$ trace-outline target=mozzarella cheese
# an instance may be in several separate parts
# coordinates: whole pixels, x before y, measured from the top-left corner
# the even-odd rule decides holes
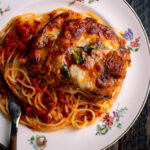
[[[52,40],[56,40],[58,36],[59,35],[61,30],[56,28],[53,28],[52,31],[48,31],[50,32],[46,34],[48,34],[50,39]]]
[[[80,39],[77,41],[77,45],[79,46],[83,46],[87,45],[91,43],[95,43],[97,38],[98,38],[98,35],[95,34],[91,35],[93,34],[89,35],[91,34],[86,34],[82,35]]]
[[[81,89],[87,89],[91,90],[95,88],[95,84],[93,79],[91,78],[90,77],[88,73],[89,72],[82,69],[76,65],[71,65],[71,67],[69,69],[71,75],[71,79],[75,82],[76,82],[77,85],[80,86]]]
[[[110,41],[111,40],[104,40],[103,44],[106,49],[113,50],[118,50],[119,48],[119,43]]]

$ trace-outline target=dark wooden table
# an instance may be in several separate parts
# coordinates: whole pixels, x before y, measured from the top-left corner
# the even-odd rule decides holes
[[[132,127],[126,134],[125,136],[112,146],[106,150],[150,150],[150,94],[144,108],[141,114],[138,119]],[[126,0],[134,9],[140,18],[145,28],[148,35],[150,41],[150,0]],[[2,150],[1,145],[0,146],[0,150]]]
[[[132,127],[126,134],[125,136],[112,146],[106,150],[150,150],[150,94],[147,101],[147,102],[141,114],[138,119]],[[140,18],[145,28],[148,35],[150,41],[150,0],[126,0],[134,9]]]

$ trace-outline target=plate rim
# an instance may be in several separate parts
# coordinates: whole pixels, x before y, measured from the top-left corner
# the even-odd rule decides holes
[[[136,116],[133,121],[132,121],[128,127],[121,135],[108,145],[103,148],[104,150],[108,148],[113,145],[123,137],[131,128],[135,123],[139,117],[148,99],[148,98],[150,91],[150,78],[149,76],[149,81],[147,89],[145,96],[145,97],[139,111],[138,112]],[[132,12],[136,18],[140,25],[143,31],[148,47],[149,57],[150,55],[150,42],[147,34],[142,22],[141,21],[139,17],[135,11],[129,3],[125,0],[122,1],[126,4],[126,5]]]

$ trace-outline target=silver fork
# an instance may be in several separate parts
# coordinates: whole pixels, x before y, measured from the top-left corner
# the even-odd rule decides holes
[[[19,121],[21,114],[21,110],[20,106],[19,106],[15,103],[15,99],[12,97],[9,98],[8,106],[11,117],[11,121],[12,123],[11,128],[10,143],[9,150],[17,150],[17,133]]]

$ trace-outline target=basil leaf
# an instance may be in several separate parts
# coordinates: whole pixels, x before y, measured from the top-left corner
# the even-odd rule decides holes
[[[94,49],[98,49],[99,47],[98,43],[91,43],[93,44],[86,45],[83,47],[77,47],[82,49],[89,55],[91,55],[92,50]]]
[[[84,55],[82,55],[82,51],[78,50],[77,50],[73,52],[73,56],[76,63],[77,64],[83,64],[86,60]]]
[[[67,65],[64,65],[61,71],[61,72],[65,78],[68,78],[66,79],[70,80],[71,76]]]

